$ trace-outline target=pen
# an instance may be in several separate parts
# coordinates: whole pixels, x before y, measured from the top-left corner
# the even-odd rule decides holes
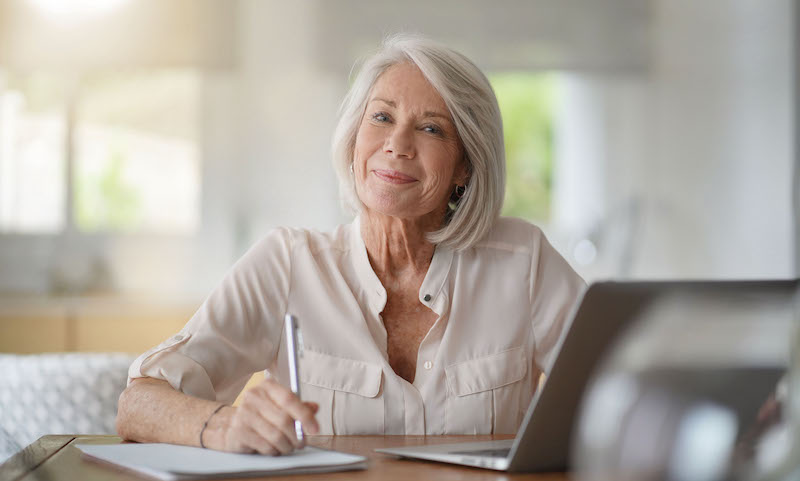
[[[285,326],[289,371],[289,377],[291,390],[300,398],[299,371],[299,358],[302,357],[302,337],[298,326],[296,317],[290,314],[286,314],[285,319]],[[301,421],[295,419],[295,428],[297,439],[302,442],[304,438]]]

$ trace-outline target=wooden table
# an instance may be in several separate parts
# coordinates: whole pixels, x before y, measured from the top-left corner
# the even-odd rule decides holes
[[[491,439],[506,439],[510,436],[479,435],[475,436],[309,436],[309,445],[366,456],[368,460],[368,470],[309,475],[274,476],[262,478],[249,478],[274,481],[303,479],[307,477],[318,481],[337,480],[410,480],[419,481],[431,479],[436,480],[518,480],[565,481],[570,478],[563,473],[525,474],[509,474],[481,469],[428,462],[404,460],[373,452],[374,448],[472,441],[483,441]],[[21,451],[0,466],[0,481],[56,481],[65,480],[88,481],[131,481],[144,479],[132,473],[82,459],[81,452],[71,444],[115,444],[123,441],[118,437],[97,435],[50,435],[44,436]]]

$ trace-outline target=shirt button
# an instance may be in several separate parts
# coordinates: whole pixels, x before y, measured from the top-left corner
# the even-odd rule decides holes
[[[427,302],[431,300],[431,296],[430,294],[426,294],[423,299],[424,299],[425,302]]]
[[[423,365],[426,370],[430,370],[432,368],[432,364],[433,365],[431,361],[425,361],[425,363]]]
[[[175,335],[174,337],[173,335],[173,340],[178,341],[179,341],[183,340],[184,336],[182,335]]]

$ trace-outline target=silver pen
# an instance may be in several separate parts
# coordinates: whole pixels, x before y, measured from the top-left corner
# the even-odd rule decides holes
[[[285,314],[285,328],[288,359],[290,387],[292,392],[296,394],[299,399],[301,397],[299,379],[299,358],[302,357],[302,337],[298,326],[296,317],[290,314]],[[301,422],[295,419],[295,428],[297,439],[303,442],[304,436]]]

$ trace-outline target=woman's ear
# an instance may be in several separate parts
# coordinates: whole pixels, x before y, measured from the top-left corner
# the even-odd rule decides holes
[[[471,173],[468,164],[464,158],[457,167],[453,179],[455,185],[464,186],[468,183]]]

